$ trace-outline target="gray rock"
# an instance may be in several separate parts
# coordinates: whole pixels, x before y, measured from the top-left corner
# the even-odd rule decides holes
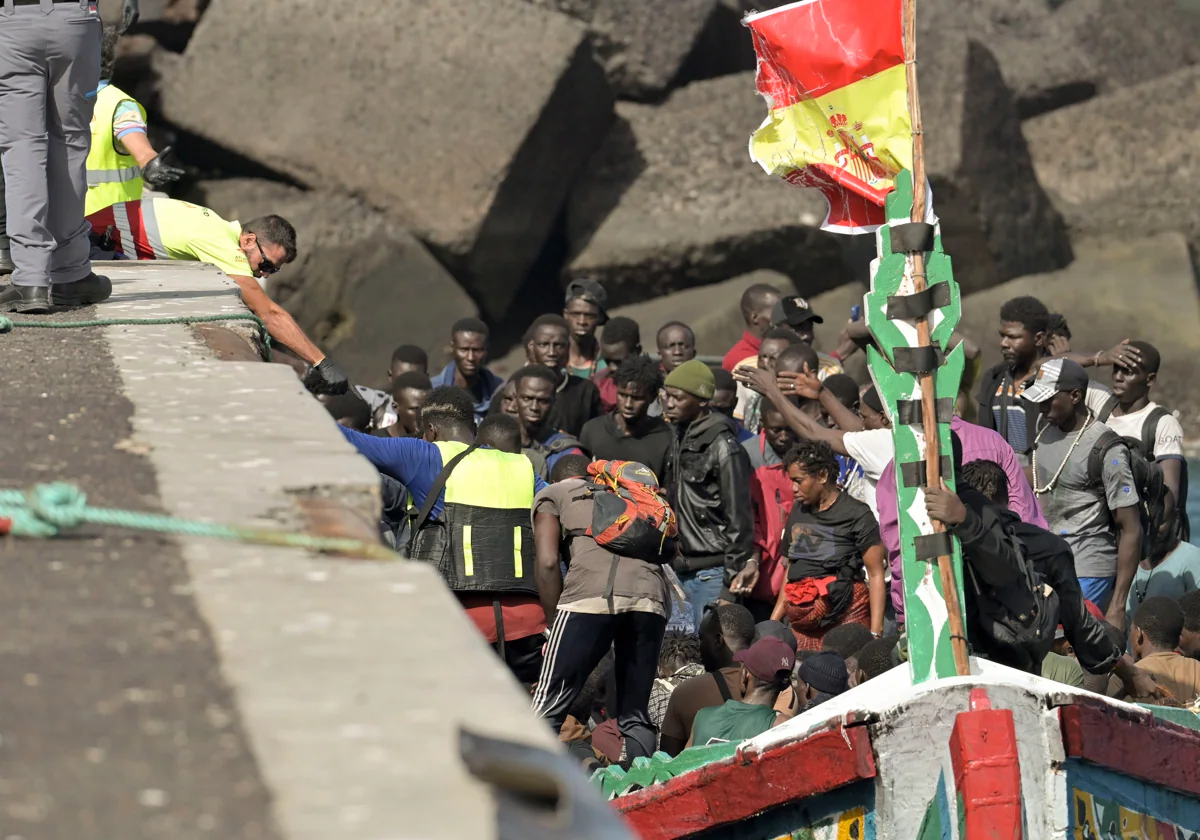
[[[611,92],[590,51],[583,26],[566,16],[508,0],[458,0],[448,4],[415,0],[364,0],[332,4],[323,0],[240,0],[214,4],[199,22],[179,68],[165,85],[163,109],[171,121],[309,186],[347,191],[391,215],[424,240],[473,292],[493,317],[501,316],[542,245],[577,174],[611,122]]]
[[[799,190],[765,174],[746,152],[749,136],[766,115],[766,104],[755,92],[753,72],[688,84],[659,106],[618,104],[618,121],[573,191],[568,204],[568,235],[571,253],[567,277],[592,276],[602,281],[615,303],[635,302],[685,288],[717,282],[759,269],[771,269],[792,277],[814,293],[846,281],[836,237],[817,230],[826,210],[823,199],[813,191]]]
[[[1004,70],[1005,77],[1016,92],[1024,114],[1029,116],[1172,73],[1200,62],[1200,4],[1170,0],[1068,0],[1055,13],[1045,18],[1036,31],[996,39],[991,43]]]
[[[604,68],[614,92],[623,98],[646,100],[658,98],[666,92],[693,51],[717,9],[717,0],[527,0],[533,4],[565,13],[586,23],[593,40],[596,56]]]
[[[936,39],[927,38],[918,49],[920,94],[924,120],[926,167],[933,191],[935,209],[941,222],[945,251],[953,257],[955,276],[966,292],[977,291],[1024,274],[1053,270],[1070,262],[1071,250],[1064,223],[1036,179],[1013,98],[991,53],[983,44],[960,35],[948,34]]]
[[[286,217],[297,229],[299,258],[272,279],[269,290],[315,341],[341,363],[357,383],[382,387],[391,353],[399,344],[412,343],[427,349],[432,370],[445,362],[450,325],[459,318],[479,315],[470,297],[415,237],[395,222],[349,198],[302,191],[276,183],[246,179],[233,179],[198,183],[193,198],[228,219],[245,220],[272,212]]]
[[[1186,437],[1200,435],[1200,397],[1195,388],[1195,361],[1200,352],[1200,295],[1196,283],[1196,269],[1183,235],[1168,232],[1141,239],[1136,236],[1078,241],[1075,262],[1059,272],[1023,277],[964,299],[959,331],[981,344],[985,369],[1001,361],[997,336],[999,306],[1016,295],[1038,296],[1052,311],[1064,313],[1072,332],[1072,350],[1088,353],[1110,348],[1126,338],[1149,340],[1162,353],[1162,366],[1153,392],[1156,402],[1180,411]],[[1090,370],[1102,384],[1110,384],[1110,370]]]
[[[1148,235],[1167,230],[1182,230],[1195,248],[1200,246],[1200,216],[1196,211],[1196,197],[1200,189],[1200,155],[1196,147],[1196,114],[1200,112],[1200,67],[1193,67],[1027,121],[1024,128],[1039,179],[1053,196],[1075,235],[1106,236],[1119,231],[1122,236]]]

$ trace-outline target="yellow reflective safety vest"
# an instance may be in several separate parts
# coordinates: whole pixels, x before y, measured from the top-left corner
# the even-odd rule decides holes
[[[434,564],[453,592],[538,594],[534,576],[535,551],[530,514],[534,497],[534,475],[531,463],[524,455],[472,447],[460,442],[437,442],[444,466],[416,520],[408,557]],[[444,510],[435,522],[427,514],[436,499],[437,486],[444,477]]]
[[[127,100],[136,102],[132,97],[110,83],[98,92],[91,124],[91,148],[86,162],[88,188],[85,205],[85,216],[116,203],[142,199],[144,187],[141,170],[133,156],[118,152],[113,127],[116,110],[120,103]],[[144,121],[146,117],[145,109],[137,103]]]

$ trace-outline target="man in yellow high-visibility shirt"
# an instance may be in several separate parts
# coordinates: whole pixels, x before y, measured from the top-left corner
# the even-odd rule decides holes
[[[116,26],[104,26],[101,54],[101,81],[96,96],[91,126],[92,141],[87,161],[87,191],[85,214],[90,214],[115,203],[142,199],[144,184],[159,188],[175,182],[184,174],[183,170],[165,163],[170,146],[157,153],[147,138],[146,111],[133,97],[111,84],[119,35]]]
[[[344,393],[348,387],[347,375],[312,342],[292,317],[270,298],[263,287],[266,278],[296,258],[296,232],[290,223],[276,215],[261,216],[248,222],[227,221],[208,208],[175,199],[159,198],[115,204],[87,216],[95,238],[107,239],[110,246],[126,258],[140,260],[170,259],[209,262],[230,276],[241,291],[242,302],[263,321],[273,340],[283,345],[311,366],[303,382],[314,393]]]

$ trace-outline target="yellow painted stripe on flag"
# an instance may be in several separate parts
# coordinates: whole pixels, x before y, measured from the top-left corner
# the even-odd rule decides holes
[[[464,525],[462,532],[462,537],[464,561],[464,575],[468,577],[473,576],[473,559],[472,536],[472,526]]]
[[[514,559],[515,577],[519,579],[523,576],[522,539],[521,528],[518,526],[513,528],[514,538]]]
[[[904,65],[898,65],[817,98],[773,110],[751,139],[751,157],[769,173],[782,177],[810,165],[821,164],[841,167],[871,189],[881,191],[890,190],[895,172],[911,166],[911,123],[907,105],[907,89]]]

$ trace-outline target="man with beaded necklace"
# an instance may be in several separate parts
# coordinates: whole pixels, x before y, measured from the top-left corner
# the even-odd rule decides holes
[[[1076,572],[1085,596],[1106,611],[1106,620],[1124,631],[1127,596],[1141,556],[1142,529],[1138,509],[1139,500],[1127,446],[1118,443],[1105,453],[1100,483],[1089,480],[1087,461],[1098,439],[1108,428],[1098,421],[1084,399],[1088,386],[1088,375],[1078,363],[1066,358],[1054,358],[1044,363],[1038,371],[1036,381],[1022,394],[1026,400],[1040,405],[1040,422],[1033,450],[1034,489],[1052,533],[1062,535],[1073,551]]]

